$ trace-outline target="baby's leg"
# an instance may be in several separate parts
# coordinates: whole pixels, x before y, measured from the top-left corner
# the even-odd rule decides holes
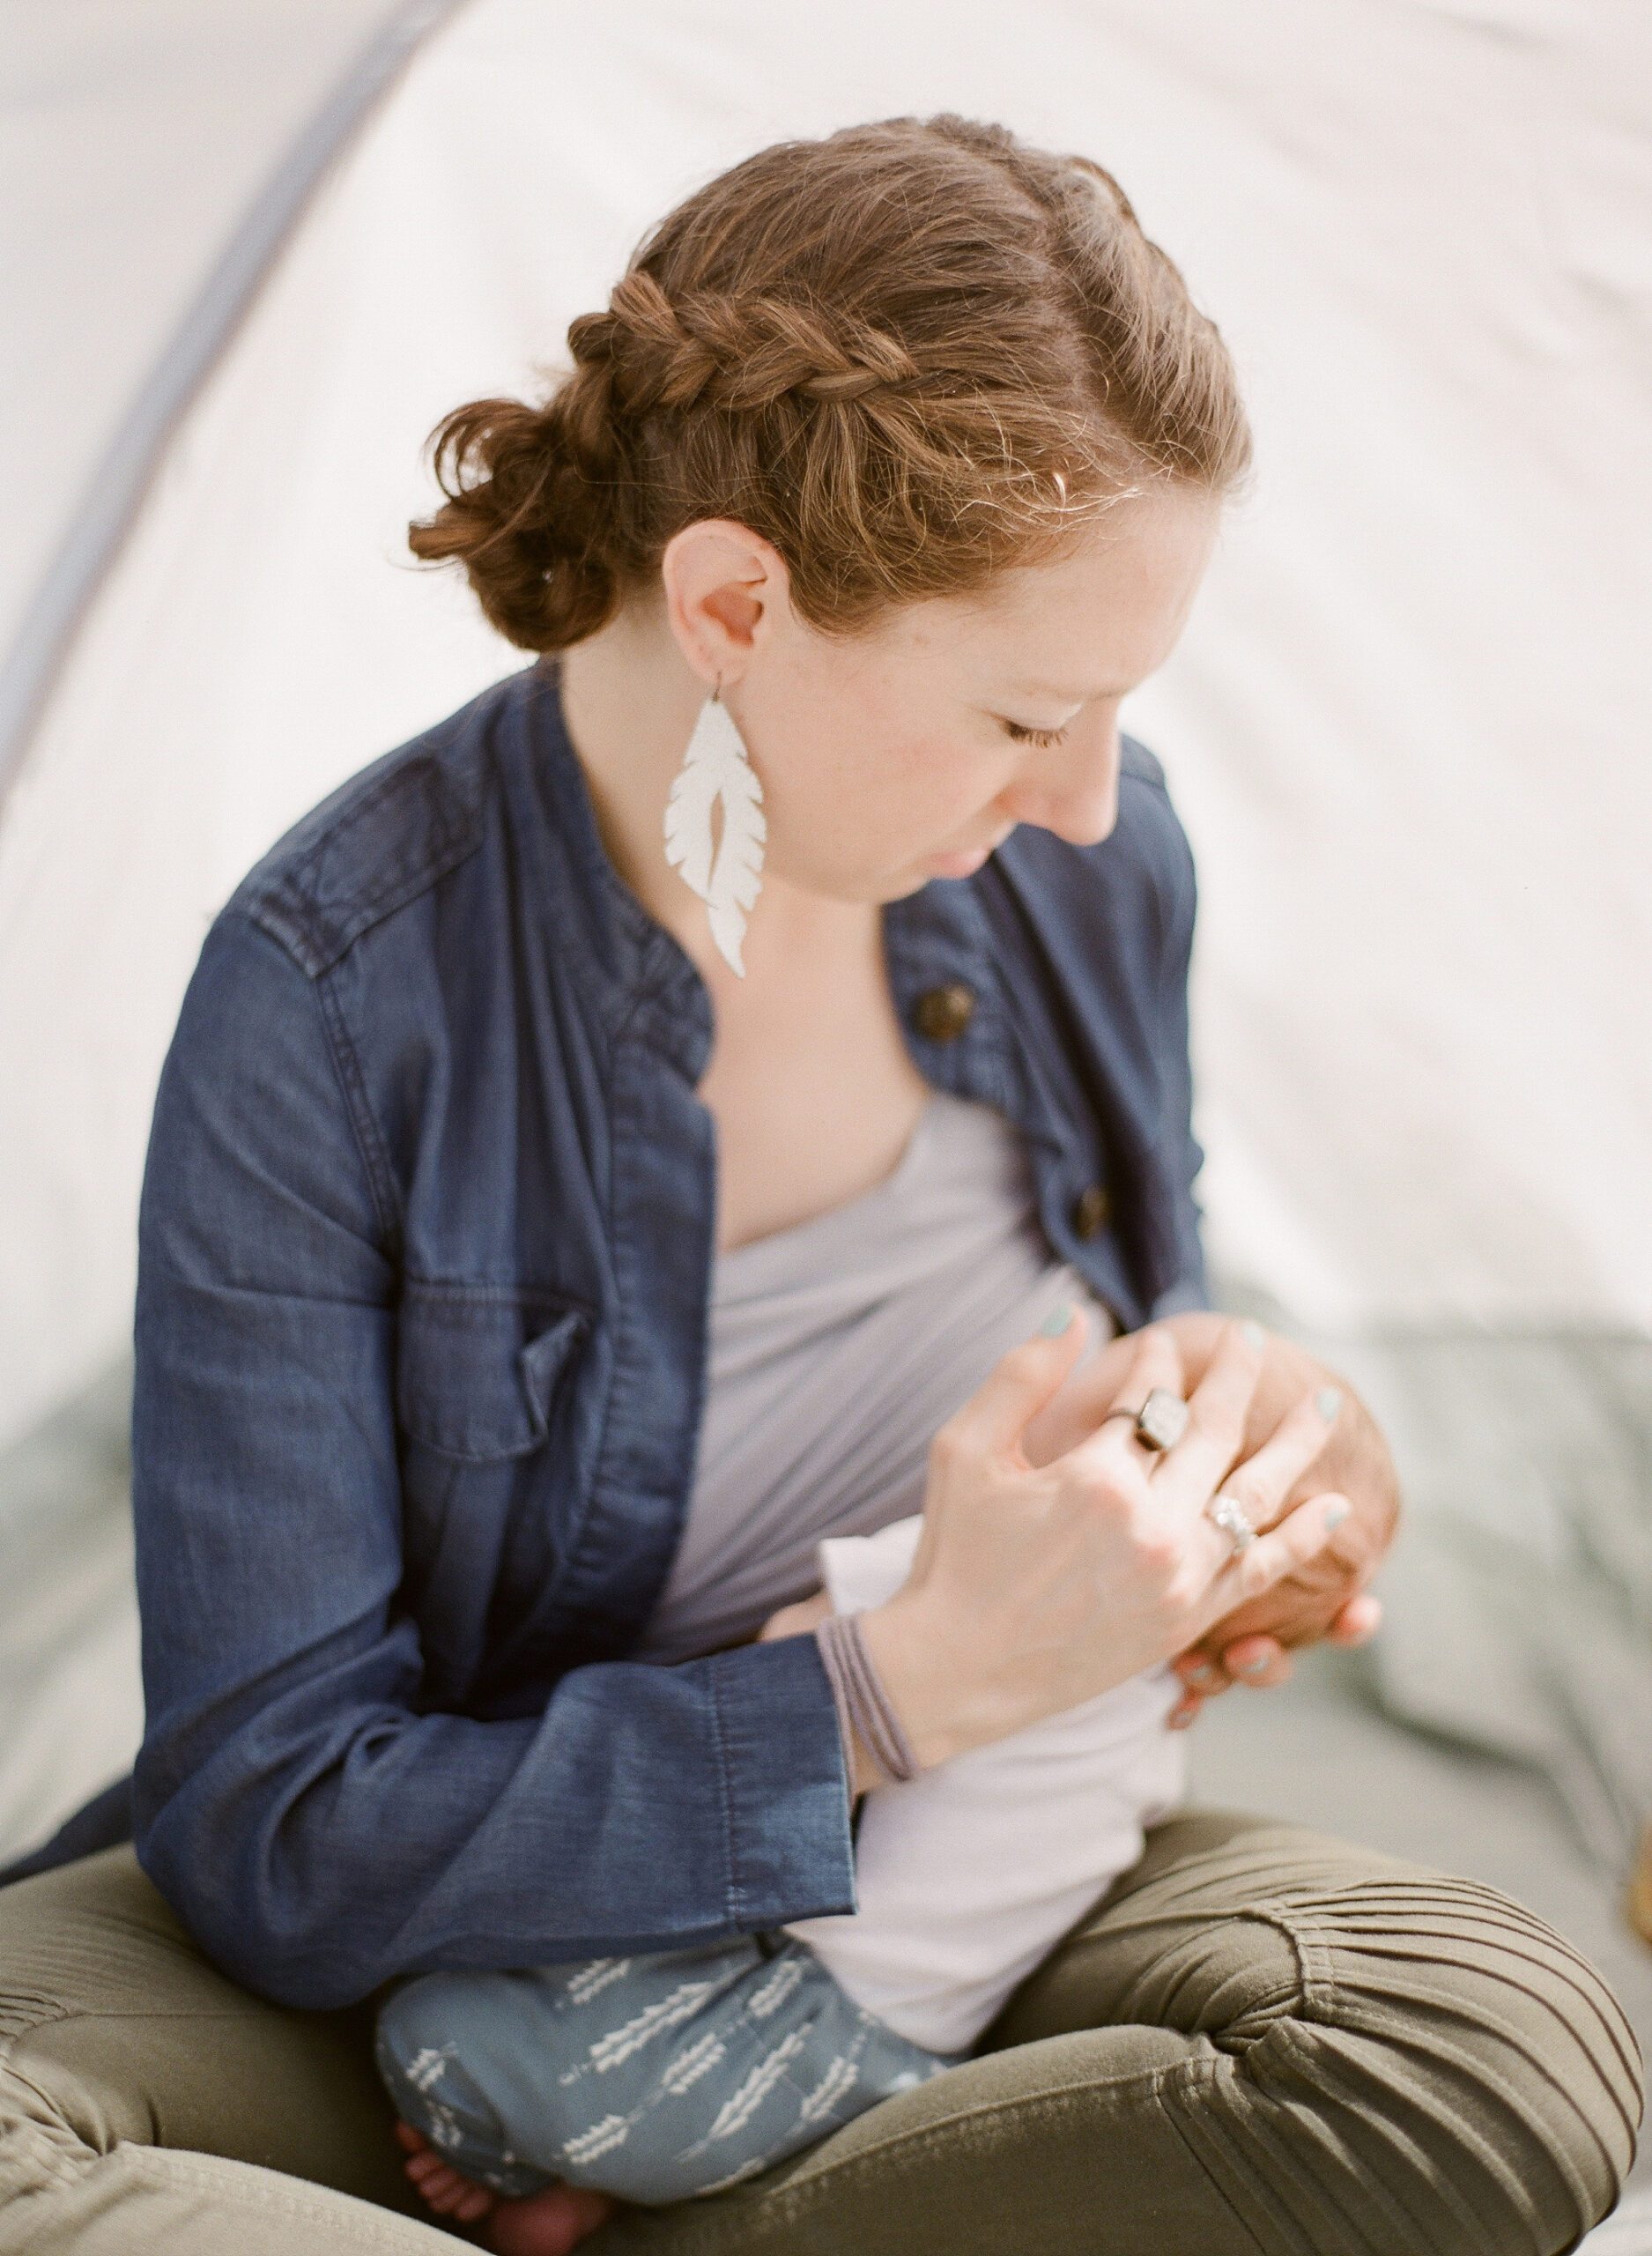
[[[952,2062],[907,2042],[854,2003],[804,1944],[769,1936],[698,1951],[495,1973],[441,1973],[412,1978],[393,1995],[380,2015],[380,2067],[400,2115],[461,2173],[510,2199],[530,2194],[556,2178],[641,2203],[670,2203],[752,2176],[812,2143],[891,2094],[922,2082]]]

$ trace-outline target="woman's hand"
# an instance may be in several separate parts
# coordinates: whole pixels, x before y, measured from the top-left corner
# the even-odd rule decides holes
[[[1348,1383],[1293,1343],[1272,1336],[1248,1426],[1247,1450],[1263,1439],[1290,1399],[1308,1384],[1333,1383],[1344,1394],[1343,1409],[1321,1455],[1285,1497],[1287,1507],[1319,1488],[1334,1488],[1349,1500],[1351,1513],[1320,1555],[1219,1622],[1176,1663],[1188,1691],[1171,1720],[1181,1728],[1195,1720],[1204,1700],[1239,1685],[1270,1689],[1291,1674],[1290,1650],[1322,1641],[1350,1648],[1365,1643],[1382,1624],[1382,1607],[1366,1588],[1393,1538],[1401,1504],[1394,1463],[1380,1429]],[[1206,1315],[1173,1319],[1184,1359],[1197,1369],[1219,1337],[1220,1321]]]
[[[1322,1495],[1282,1514],[1287,1492],[1323,1449],[1330,1426],[1316,1388],[1298,1402],[1246,1466],[1246,1510],[1277,1525],[1241,1555],[1204,1510],[1240,1456],[1266,1351],[1252,1327],[1226,1326],[1190,1401],[1189,1429],[1174,1448],[1154,1458],[1123,1417],[1108,1420],[1065,1453],[1035,1468],[1022,1446],[1026,1428],[1061,1387],[1083,1347],[1084,1321],[1075,1314],[1060,1338],[1033,1340],[1007,1356],[933,1443],[922,1540],[910,1579],[893,1599],[862,1618],[866,1644],[921,1762],[930,1765],[1081,1703],[1196,1644],[1218,1621],[1313,1561],[1347,1509],[1342,1498]],[[1182,1392],[1182,1362],[1172,1332],[1156,1325],[1134,1337],[1119,1403],[1137,1406],[1154,1386]]]
[[[1240,1684],[1264,1689],[1285,1681],[1292,1671],[1288,1650],[1323,1640],[1348,1647],[1363,1644],[1381,1624],[1382,1607],[1365,1589],[1393,1537],[1400,1506],[1394,1466],[1381,1430],[1347,1382],[1293,1343],[1269,1335],[1262,1373],[1248,1413],[1241,1464],[1270,1436],[1286,1411],[1310,1387],[1331,1384],[1343,1394],[1343,1407],[1322,1451],[1284,1499],[1286,1508],[1332,1488],[1349,1501],[1350,1516],[1313,1560],[1216,1625],[1176,1662],[1188,1692],[1170,1721],[1182,1727],[1194,1721],[1204,1699]],[[1113,1340],[1073,1377],[1028,1432],[1029,1453],[1036,1462],[1069,1446],[1090,1429],[1117,1393],[1135,1344],[1132,1337]],[[1196,1384],[1227,1328],[1224,1319],[1201,1312],[1166,1319],[1164,1327],[1174,1336],[1189,1381]]]

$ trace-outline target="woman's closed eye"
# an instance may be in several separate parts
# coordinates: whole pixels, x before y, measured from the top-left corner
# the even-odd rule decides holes
[[[1037,729],[1004,718],[1000,723],[1012,742],[1029,745],[1041,749],[1052,747],[1064,741],[1067,732],[1067,725],[1053,729]]]

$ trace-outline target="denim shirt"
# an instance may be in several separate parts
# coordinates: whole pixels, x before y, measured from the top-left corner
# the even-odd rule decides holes
[[[530,668],[355,778],[293,831],[241,885],[207,938],[159,1086],[141,1213],[133,1451],[148,1728],[135,1780],[141,1862],[201,1943],[234,1976],[275,2000],[316,2008],[361,1999],[389,1977],[440,1967],[504,1967],[689,1945],[854,1907],[849,1800],[833,1697],[811,1637],[746,1646],[670,1667],[626,1659],[666,1577],[692,1487],[702,1401],[715,1188],[714,1126],[695,1093],[713,1043],[709,996],[689,959],[625,887],[604,854],[550,670]],[[1026,1135],[1043,1230],[1127,1327],[1203,1299],[1185,1009],[1195,889],[1187,847],[1151,756],[1127,744],[1115,833],[1090,850],[1023,827],[972,879],[932,883],[884,911],[888,978],[915,1065],[934,1087],[998,1107]]]

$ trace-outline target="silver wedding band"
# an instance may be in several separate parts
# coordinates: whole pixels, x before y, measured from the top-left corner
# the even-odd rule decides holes
[[[1121,1406],[1107,1413],[1100,1422],[1124,1416],[1133,1421],[1136,1438],[1149,1451],[1157,1453],[1172,1449],[1185,1435],[1190,1414],[1187,1403],[1167,1389],[1152,1389],[1139,1409]]]
[[[1237,1556],[1256,1541],[1258,1532],[1239,1502],[1230,1495],[1219,1493],[1204,1506],[1206,1516],[1229,1537],[1233,1555]]]

